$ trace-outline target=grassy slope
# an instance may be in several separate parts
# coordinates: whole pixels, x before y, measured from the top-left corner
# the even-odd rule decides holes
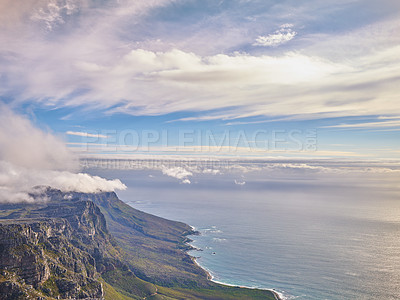
[[[93,200],[100,208],[106,219],[110,231],[127,254],[125,260],[131,267],[136,275],[147,281],[153,282],[157,290],[156,294],[145,299],[266,299],[275,299],[273,293],[268,291],[226,286],[210,282],[205,271],[196,265],[182,249],[187,249],[186,240],[186,235],[193,232],[189,226],[180,222],[171,221],[136,210],[113,195],[106,197],[96,196]]]
[[[122,294],[116,289],[109,284],[104,281],[102,282],[105,295],[105,299],[108,300],[135,300],[138,298],[134,298],[126,296]]]
[[[184,236],[192,232],[191,227],[183,223],[171,221],[161,218],[136,210],[118,199],[115,195],[103,199],[100,195],[93,200],[100,208],[106,219],[108,227],[110,231],[127,254],[125,260],[137,276],[147,281],[166,286],[183,286],[188,287],[205,286],[209,286],[209,282],[205,271],[194,264],[190,257],[181,250],[189,248],[185,243],[188,239]]]

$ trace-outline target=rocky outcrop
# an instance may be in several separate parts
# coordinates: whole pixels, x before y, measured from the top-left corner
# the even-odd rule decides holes
[[[60,299],[103,299],[104,295],[102,285],[99,280],[101,273],[124,265],[116,257],[119,252],[114,246],[114,242],[107,230],[105,220],[99,209],[93,202],[69,199],[61,203],[56,201],[33,207],[15,207],[9,210],[17,219],[11,219],[7,216],[0,220],[0,299],[37,299],[41,297]]]

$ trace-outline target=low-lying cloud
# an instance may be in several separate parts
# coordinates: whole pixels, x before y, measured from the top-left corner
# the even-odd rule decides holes
[[[12,112],[11,110],[4,106],[0,106],[0,202],[29,202],[34,201],[29,194],[34,186],[49,186],[67,192],[72,191],[90,193],[97,193],[103,191],[113,191],[119,189],[124,189],[127,187],[119,180],[107,180],[103,178],[82,173],[77,173],[79,166],[78,162],[66,147],[61,139],[56,137],[50,133],[46,133],[39,129],[34,127],[29,120]]]
[[[177,179],[181,180],[181,183],[186,184],[190,184],[191,182],[188,178],[188,177],[193,175],[193,173],[182,167],[175,167],[169,168],[163,165],[162,167],[161,165],[161,170],[163,174]]]
[[[17,166],[34,169],[57,170],[61,170],[76,171],[79,167],[78,162],[70,151],[65,146],[62,140],[51,134],[34,127],[29,120],[13,113],[10,109],[3,105],[0,105],[0,160],[5,161]]]
[[[19,167],[0,160],[0,202],[31,202],[35,200],[30,195],[34,186],[49,186],[53,188],[58,189],[64,192],[69,192],[73,191],[87,193],[97,193],[107,191],[122,190],[127,188],[119,179],[111,180],[107,180],[97,176],[93,176],[83,173],[74,173],[66,171],[58,171],[34,169]]]

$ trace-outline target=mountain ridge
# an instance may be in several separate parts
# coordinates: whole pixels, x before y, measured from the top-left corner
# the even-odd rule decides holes
[[[66,193],[50,188],[39,188],[32,194],[39,202],[28,204],[0,204],[0,299],[11,299],[111,299],[115,300],[144,299],[275,299],[274,292],[225,286],[209,281],[206,271],[195,264],[193,260],[186,252],[190,248],[188,235],[196,233],[189,225],[151,215],[133,208],[121,201],[114,192],[90,194],[72,192]]]

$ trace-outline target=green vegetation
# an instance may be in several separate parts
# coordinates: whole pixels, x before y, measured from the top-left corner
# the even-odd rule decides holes
[[[51,297],[55,297],[59,296],[59,290],[55,280],[55,278],[56,277],[52,276],[50,278],[45,281],[42,285],[42,290],[45,295]]]
[[[136,297],[129,297],[124,295],[119,292],[112,286],[104,281],[102,281],[103,286],[106,300],[134,300],[139,299]]]
[[[146,282],[136,277],[131,271],[127,270],[116,269],[109,272],[103,273],[102,277],[106,282],[123,295],[134,298],[138,296],[142,299],[151,295],[155,293],[157,289],[153,284]]]
[[[89,194],[73,193],[70,200],[65,200],[65,195],[59,191],[48,189],[47,194],[51,202],[32,205],[0,205],[0,255],[5,259],[0,264],[0,294],[4,290],[17,299],[35,295],[48,299],[61,298],[86,298],[97,299],[102,295],[101,282],[106,300],[121,300],[144,299],[160,300],[183,299],[266,299],[276,300],[274,294],[269,291],[226,286],[209,281],[207,272],[197,266],[185,251],[191,247],[186,244],[189,234],[195,234],[189,226],[183,223],[164,219],[136,210],[118,199],[114,193]],[[6,264],[12,264],[12,272],[8,273]]]
[[[136,210],[122,201],[112,192],[106,195],[102,194],[93,195],[91,199],[99,206],[106,219],[108,228],[125,253],[124,260],[139,278],[155,284],[158,293],[146,299],[276,299],[271,291],[226,286],[209,281],[207,273],[195,264],[191,258],[181,249],[188,249],[187,240],[187,235],[194,234],[190,226],[183,223],[164,219]]]
[[[103,194],[95,195],[92,199],[100,208],[106,219],[108,228],[125,253],[124,261],[128,263],[133,272],[142,279],[159,285],[171,287],[175,286],[184,287],[206,287],[211,284],[207,279],[207,273],[196,265],[192,260],[182,249],[189,249],[186,243],[188,234],[193,234],[191,227],[183,223],[168,220],[139,211],[135,209],[118,199],[114,193],[109,193],[105,198]]]

